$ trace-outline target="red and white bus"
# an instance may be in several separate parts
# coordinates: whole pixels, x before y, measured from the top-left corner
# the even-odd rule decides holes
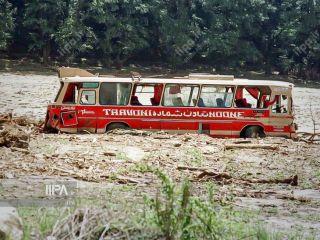
[[[191,74],[187,77],[167,79],[143,78],[121,78],[94,75],[84,70],[72,68],[60,68],[60,76],[61,86],[54,103],[48,106],[46,121],[46,127],[55,130],[68,133],[74,133],[86,131],[93,133],[102,133],[117,128],[127,128],[157,131],[162,130],[167,132],[180,133],[190,132],[210,135],[214,137],[231,137],[236,138],[241,137],[248,138],[252,137],[279,136],[291,137],[295,135],[296,128],[292,111],[292,96],[293,84],[279,81],[262,81],[242,79],[234,79],[233,76],[197,74]]]

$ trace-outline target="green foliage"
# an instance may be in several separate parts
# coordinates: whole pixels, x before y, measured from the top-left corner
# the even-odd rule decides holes
[[[292,63],[292,70],[298,74],[301,77],[312,79],[319,79],[320,77],[320,13],[320,0],[308,0],[306,1],[298,1],[297,6],[299,7],[300,11],[305,13],[298,16],[299,23],[295,27],[295,40],[292,44],[290,54]]]
[[[190,185],[188,181],[185,181],[182,186],[179,193],[177,193],[175,186],[169,178],[164,174],[156,169],[156,174],[159,178],[161,182],[162,187],[160,192],[158,192],[156,198],[153,200],[149,200],[147,204],[149,205],[154,214],[151,218],[160,230],[166,240],[181,239],[188,239],[189,234],[187,229],[191,226],[192,207],[190,203]]]
[[[196,6],[197,2],[176,0],[174,1],[154,1],[152,11],[153,31],[156,35],[157,39],[156,43],[158,46],[162,56],[171,66],[175,67],[185,63],[191,60],[196,50],[197,45],[201,41],[205,40],[204,36],[206,32],[206,28],[201,26],[202,19],[196,15]]]
[[[24,224],[23,235],[23,239],[29,239],[32,237],[32,233],[34,229],[38,230],[42,239],[50,232],[51,232],[54,225],[57,221],[65,217],[75,209],[59,208],[43,208],[25,207],[21,207],[17,209],[20,217],[21,215],[23,221],[28,224]]]
[[[126,61],[141,50],[148,46],[147,23],[144,16],[149,12],[149,5],[142,0],[134,0],[125,1],[119,0],[111,1],[93,0],[87,2],[81,10],[84,15],[83,21],[92,31],[94,36],[97,40],[93,46],[95,49],[97,54],[103,61],[104,65],[109,66],[113,63],[119,70]]]
[[[274,70],[278,71],[282,74],[292,74],[311,79],[320,79],[320,4],[319,0],[301,0],[297,1],[287,0],[246,0],[228,0],[224,1],[214,0],[196,0],[192,1],[172,0],[87,0],[49,1],[32,0],[22,3],[5,0],[0,0],[0,49],[11,49],[14,54],[14,50],[27,47],[35,56],[42,57],[45,64],[51,57],[69,64],[84,57],[97,60],[107,67],[114,66],[119,69],[130,60],[143,60],[161,61],[174,68],[184,67],[188,64],[206,63],[220,70],[235,69],[248,69],[263,70],[269,74]],[[21,37],[25,38],[28,32],[28,38],[21,42]],[[12,3],[17,12],[13,11]]]
[[[88,51],[92,51],[95,41],[96,41],[95,36],[91,28],[86,26],[84,23],[84,16],[81,11],[82,9],[81,1],[75,0],[71,0],[69,4],[68,14],[65,20],[56,33],[55,38],[58,45],[58,53],[60,58],[70,63],[78,56],[82,53]]]
[[[169,240],[214,239],[281,239],[285,236],[278,234],[271,234],[258,223],[257,217],[250,213],[236,211],[229,202],[223,204],[215,199],[215,187],[211,184],[208,185],[207,192],[207,198],[202,197],[192,196],[191,191],[191,185],[189,181],[185,180],[179,188],[172,180],[159,170],[154,170],[161,182],[161,186],[160,191],[156,194],[155,198],[146,198],[145,201],[147,208],[145,215],[147,225],[154,224],[158,231],[158,238]]]
[[[13,15],[14,11],[13,11],[11,3],[10,3],[6,0],[0,0],[0,20],[1,18],[0,25],[0,50],[5,50],[7,47],[9,39],[10,41],[12,30],[13,32],[14,26],[14,22]]]
[[[36,51],[42,50],[43,63],[47,63],[49,59],[51,51],[51,45],[59,27],[63,24],[66,7],[66,2],[61,0],[50,0],[46,1],[36,0],[29,0],[25,5],[25,13],[23,25],[30,31],[30,39],[29,50]]]
[[[190,159],[187,164],[190,164],[195,167],[199,167],[202,163],[204,158],[202,151],[198,148],[189,148],[187,151],[188,158]]]

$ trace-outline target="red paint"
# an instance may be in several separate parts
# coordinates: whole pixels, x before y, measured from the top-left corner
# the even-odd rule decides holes
[[[262,123],[261,119],[265,120],[270,118],[269,109],[262,110],[243,108],[210,108],[188,107],[165,107],[143,106],[91,106],[75,105],[71,107],[67,107],[63,105],[48,105],[49,116],[48,125],[61,131],[72,128],[73,129],[91,128],[97,130],[106,129],[110,123],[123,123],[134,129],[146,129],[192,131],[207,133],[215,137],[239,137],[239,133],[247,126],[252,125],[261,126],[267,134],[269,133],[293,133],[294,131],[288,126],[284,127],[283,131],[279,132],[274,126]],[[224,131],[224,134],[219,133],[215,135],[215,131]],[[241,117],[234,117],[239,114]]]

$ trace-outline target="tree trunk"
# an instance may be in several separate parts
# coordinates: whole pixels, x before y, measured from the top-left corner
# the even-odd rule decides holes
[[[117,55],[114,63],[117,70],[121,70],[123,66],[123,63],[120,58],[120,53],[118,54]]]
[[[111,64],[112,62],[110,56],[110,54],[107,54],[103,59],[103,63],[104,67],[109,68],[107,69],[111,68]]]
[[[264,70],[266,75],[271,75],[271,69],[272,71],[271,66],[271,57],[268,52],[267,54],[266,52],[265,63]]]
[[[121,59],[120,55],[122,54],[120,53],[119,53],[116,58],[115,63],[115,65],[118,70],[122,69],[123,66],[132,56],[133,55],[129,55],[125,57],[122,59]]]
[[[49,42],[48,40],[43,48],[43,53],[42,55],[43,59],[43,63],[45,66],[49,64],[50,61],[49,60],[51,48],[50,44],[50,40]]]

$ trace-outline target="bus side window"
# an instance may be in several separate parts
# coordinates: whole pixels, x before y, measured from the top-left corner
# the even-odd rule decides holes
[[[272,106],[272,113],[288,113],[289,105],[288,96],[286,95],[276,95],[275,98],[275,100]]]
[[[260,90],[257,88],[244,88],[243,91],[243,98],[242,100],[246,106],[243,107],[252,108],[258,108],[258,101],[260,93]]]
[[[162,93],[163,85],[161,84],[135,84],[131,99],[130,104],[136,106],[158,106],[160,103]]]
[[[197,102],[197,99],[199,91],[199,86],[195,85],[191,85],[171,84],[166,84],[163,102],[164,107],[165,106],[180,107],[192,107],[196,106]]]
[[[233,101],[233,97],[234,87],[216,86],[209,85],[205,86],[205,84],[202,88],[202,89],[198,104],[199,107],[205,107],[222,108],[226,108],[231,107]]]
[[[80,102],[81,105],[95,105],[96,103],[96,91],[94,90],[83,90],[81,95]]]
[[[259,108],[257,109],[267,108],[270,104],[270,97],[271,91],[269,87],[268,86],[246,87],[242,86],[238,86],[235,96],[235,104],[237,108]]]
[[[100,89],[99,100],[100,105],[116,105],[123,106],[128,105],[131,89],[131,83],[113,83],[103,82],[105,83],[101,83]]]

